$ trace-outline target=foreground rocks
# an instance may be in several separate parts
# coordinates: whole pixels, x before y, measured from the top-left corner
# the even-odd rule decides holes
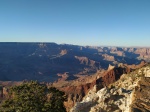
[[[149,112],[150,110],[150,77],[146,75],[149,73],[149,69],[150,67],[148,65],[145,67],[143,67],[130,73],[122,75],[119,80],[112,84],[111,84],[107,87],[105,87],[97,91],[96,88],[96,87],[89,91],[87,95],[85,96],[81,102],[76,103],[76,105],[72,108],[70,112]],[[142,74],[141,72],[142,70]]]

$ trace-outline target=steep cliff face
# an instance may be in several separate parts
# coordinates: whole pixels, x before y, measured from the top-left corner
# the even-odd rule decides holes
[[[150,66],[146,66],[127,74],[123,74],[120,78],[119,80],[114,83],[113,83],[108,86],[97,91],[96,88],[96,87],[89,91],[87,95],[85,96],[81,102],[76,103],[76,105],[72,108],[70,112],[149,112],[150,110],[150,91],[150,78],[148,71],[149,73]]]
[[[120,67],[116,67],[118,68],[115,68],[104,73],[103,76],[104,77],[96,77],[98,78],[94,80],[90,83],[86,83],[81,85],[75,86],[69,86],[61,88],[61,90],[65,92],[68,96],[68,100],[69,101],[65,102],[65,105],[68,111],[69,111],[71,107],[73,107],[76,103],[77,102],[81,101],[84,96],[92,89],[94,88],[94,85],[98,85],[97,86],[96,90],[98,90],[106,86],[107,86],[112,83],[118,80],[122,74],[123,74],[125,69]]]
[[[60,87],[59,88],[59,89],[65,92],[68,96],[68,100],[69,101],[65,102],[65,105],[68,111],[77,103],[75,102],[80,102],[83,98],[91,89],[95,88],[95,91],[97,91],[105,87],[106,87],[120,79],[120,76],[121,78],[122,74],[132,72],[130,71],[134,70],[134,66],[136,68],[146,65],[145,64],[143,61],[141,64],[137,65],[130,65],[130,66],[122,64],[123,65],[119,65],[115,67],[116,66],[109,66],[108,70],[101,72],[97,72],[97,74],[93,78],[89,76],[90,77],[84,77],[81,79],[76,80],[78,81],[73,81],[67,84],[64,85],[66,86]],[[62,86],[63,84],[63,82],[57,82],[60,83],[61,83]],[[96,88],[94,87],[96,84]],[[59,84],[57,84],[54,86],[57,87],[55,86]]]

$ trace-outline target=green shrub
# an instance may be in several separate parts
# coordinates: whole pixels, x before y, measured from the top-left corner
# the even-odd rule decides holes
[[[18,86],[13,86],[15,87],[10,88],[10,98],[5,101],[4,102],[2,105],[3,110],[0,111],[3,112],[66,112],[66,110],[63,103],[65,100],[66,99],[65,96],[64,92],[62,92],[58,90],[55,88],[50,88],[48,89],[46,85],[42,84],[40,84],[36,81],[29,81],[31,82],[26,82]]]

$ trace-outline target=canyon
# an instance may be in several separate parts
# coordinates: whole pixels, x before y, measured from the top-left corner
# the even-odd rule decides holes
[[[66,80],[72,80],[77,78],[83,75],[91,75],[97,72],[98,70],[103,69],[107,69],[109,65],[110,64],[115,66],[121,63],[130,65],[134,64],[138,64],[142,61],[144,61],[149,62],[150,60],[150,48],[146,48],[114,47],[105,47],[83,46],[73,45],[67,44],[45,43],[29,43],[1,42],[0,45],[0,80],[7,81],[12,81],[33,80],[37,80],[41,82],[53,82],[63,78]]]
[[[148,66],[150,59],[150,48],[119,47],[89,46],[82,46],[65,44],[47,43],[0,43],[0,93],[0,100],[1,102],[7,98],[9,93],[9,88],[15,85],[19,85],[25,81],[32,80],[36,80],[47,85],[49,87],[55,87],[60,90],[65,92],[67,96],[67,100],[64,104],[68,112],[79,112],[77,111],[86,112],[106,112],[106,110],[119,111],[129,112],[130,109],[133,112],[137,112],[133,110],[142,109],[136,102],[140,98],[135,98],[134,103],[131,103],[130,99],[131,94],[128,93],[128,91],[132,90],[132,94],[137,94],[141,95],[139,89],[133,93],[135,86],[141,87],[141,85],[134,85],[134,83],[139,83],[139,80],[143,81],[147,81],[144,86],[149,89],[149,83],[148,81],[149,77],[149,73],[148,68],[144,69],[143,67]],[[146,112],[149,108],[149,104],[141,104],[146,105],[145,110]],[[131,88],[124,87],[124,84],[128,82],[128,86],[131,86]],[[141,77],[141,73],[145,75],[146,78]],[[129,107],[130,103],[134,108]],[[135,74],[136,79],[132,79]],[[128,105],[124,102],[130,102]],[[125,105],[128,106],[126,110]],[[148,92],[147,89],[144,91]],[[103,99],[102,97],[106,95]],[[126,77],[130,77],[129,79]],[[132,83],[131,85],[130,80]],[[118,92],[123,91],[120,93]],[[107,100],[110,99],[111,101]]]

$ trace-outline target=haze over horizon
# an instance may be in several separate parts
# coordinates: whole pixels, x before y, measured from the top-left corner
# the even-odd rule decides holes
[[[150,1],[146,0],[131,0],[133,1],[127,0],[94,0],[96,1],[86,0],[81,1],[79,0],[27,0],[0,0],[0,42],[54,42],[60,44],[64,43],[69,44],[80,45],[101,46],[139,46],[150,47],[150,13],[149,15],[150,9]]]

